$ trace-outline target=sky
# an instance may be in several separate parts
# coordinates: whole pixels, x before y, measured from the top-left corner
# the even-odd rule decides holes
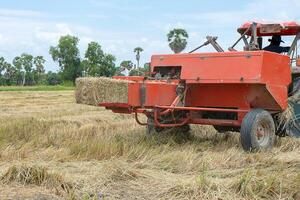
[[[207,1],[203,0],[104,0],[0,0],[0,55],[10,62],[16,56],[26,52],[35,56],[40,55],[44,56],[46,60],[46,70],[56,71],[59,69],[58,64],[53,62],[49,54],[49,47],[56,45],[60,36],[69,34],[76,36],[80,39],[79,46],[82,58],[89,42],[94,41],[98,42],[106,53],[110,53],[116,56],[117,64],[124,60],[135,60],[133,49],[138,46],[144,49],[141,55],[141,63],[149,62],[152,55],[170,53],[166,35],[171,28],[183,28],[187,30],[189,37],[186,52],[198,46],[203,43],[207,35],[218,36],[218,41],[225,50],[232,45],[239,36],[235,30],[246,21],[270,21],[274,22],[289,21],[296,21],[300,23],[300,0],[231,0],[223,1],[211,0]],[[212,51],[209,47],[199,51]]]

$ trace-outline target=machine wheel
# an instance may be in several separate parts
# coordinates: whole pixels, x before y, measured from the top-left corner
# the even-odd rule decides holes
[[[215,125],[212,127],[216,128],[214,129],[220,133],[224,133],[229,131],[234,132],[239,132],[240,130],[239,128],[235,127],[225,126],[221,126]]]
[[[150,136],[151,136],[163,131],[165,129],[160,127],[155,127],[154,124],[154,120],[152,118],[148,117],[147,122],[147,135]]]
[[[179,133],[188,134],[190,131],[190,127],[187,123],[187,125],[185,125],[178,127],[167,128],[157,127],[154,126],[154,120],[152,118],[148,118],[147,121],[147,135],[149,135],[149,136],[157,134],[168,130],[173,131],[177,133]]]
[[[275,126],[274,121],[270,113],[262,109],[255,109],[247,113],[243,120],[241,127],[241,141],[244,151],[260,150],[269,149],[273,147],[275,140]]]

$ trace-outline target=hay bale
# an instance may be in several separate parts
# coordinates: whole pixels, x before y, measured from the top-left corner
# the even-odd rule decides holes
[[[121,80],[103,77],[86,77],[84,78],[80,78],[76,79],[76,87],[75,92],[76,102],[80,104],[94,105],[96,106],[100,103],[106,103],[104,102],[115,103],[128,103],[128,83],[132,81],[125,80]]]

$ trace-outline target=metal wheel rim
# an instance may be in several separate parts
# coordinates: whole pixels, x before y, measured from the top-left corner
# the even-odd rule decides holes
[[[265,121],[261,121],[263,122],[260,122],[256,128],[256,137],[258,142],[260,146],[264,146],[268,144],[270,138],[271,132],[270,128],[271,130],[271,128],[267,122]]]

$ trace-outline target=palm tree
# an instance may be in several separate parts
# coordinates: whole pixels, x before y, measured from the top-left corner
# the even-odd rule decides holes
[[[120,66],[124,69],[126,69],[130,71],[132,69],[133,65],[132,61],[128,60],[125,60],[121,62]]]
[[[136,52],[137,67],[138,68],[139,68],[140,54],[143,50],[141,47],[136,47],[134,50],[135,54]]]
[[[44,65],[46,61],[45,60],[43,57],[44,56],[36,56],[33,60],[33,62],[36,67],[36,71],[39,75],[45,72]]]
[[[17,71],[15,67],[8,63],[5,63],[4,67],[5,71],[5,75],[4,73],[5,78],[9,80],[10,81],[12,81],[13,77]]]
[[[186,48],[188,35],[186,31],[183,29],[178,29],[176,28],[172,30],[167,34],[169,45],[169,46],[175,54],[176,53],[180,53],[182,51]]]
[[[0,75],[1,77],[2,73],[5,69],[5,59],[2,57],[0,57]]]

